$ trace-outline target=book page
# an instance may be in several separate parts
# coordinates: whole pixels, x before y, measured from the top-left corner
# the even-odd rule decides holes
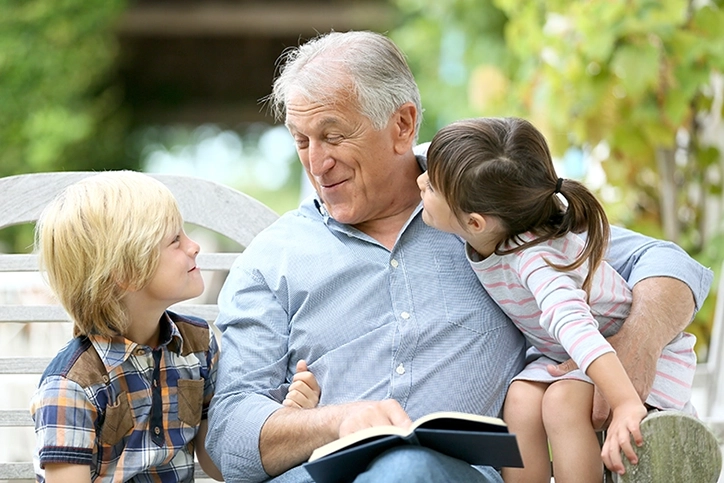
[[[479,423],[507,428],[506,424],[502,419],[494,417],[459,412],[451,411],[440,411],[431,413],[420,418],[413,422],[411,431],[431,421],[446,419],[450,419],[468,421],[475,423]],[[444,427],[444,423],[440,425]]]
[[[352,447],[357,444],[382,436],[397,435],[404,438],[410,435],[419,427],[428,423],[438,429],[443,428],[464,430],[466,421],[472,422],[472,427],[468,430],[479,431],[481,427],[473,427],[480,424],[492,426],[494,431],[507,431],[507,427],[503,420],[498,418],[459,412],[446,411],[432,413],[422,417],[415,421],[409,429],[405,429],[389,425],[366,428],[326,444],[314,450],[308,461],[310,462],[344,448]],[[440,425],[433,424],[439,419]],[[446,420],[455,420],[452,424]]]
[[[390,425],[384,425],[366,428],[350,434],[326,444],[314,450],[308,461],[310,462],[332,453],[340,449],[345,448],[352,447],[362,442],[384,436],[395,435],[403,437],[410,435],[413,428],[406,429]]]

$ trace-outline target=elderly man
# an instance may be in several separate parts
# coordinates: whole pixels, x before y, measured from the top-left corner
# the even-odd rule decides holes
[[[423,224],[417,178],[424,169],[424,159],[413,152],[422,114],[419,91],[402,53],[386,36],[368,32],[328,33],[286,53],[270,99],[292,134],[301,162],[317,193],[259,235],[235,264],[219,297],[220,314],[217,323],[223,334],[217,391],[211,408],[208,451],[228,481],[312,481],[301,465],[315,448],[364,427],[385,424],[404,426],[420,416],[440,409],[499,416],[509,380],[521,369],[525,356],[524,339],[482,289],[465,258],[462,241],[456,236],[435,230]],[[612,342],[642,395],[649,391],[660,349],[688,324],[707,293],[712,275],[676,246],[616,229],[608,259],[634,289],[634,305],[630,319]],[[415,447],[394,450],[377,459],[356,481],[503,481],[496,469],[475,467],[435,452]],[[302,410],[281,406],[298,360],[304,359],[322,387],[318,408]]]

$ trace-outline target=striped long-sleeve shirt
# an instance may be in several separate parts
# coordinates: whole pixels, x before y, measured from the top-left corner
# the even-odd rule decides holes
[[[527,338],[545,357],[531,362],[517,378],[547,382],[554,380],[545,368],[548,363],[573,359],[584,373],[599,356],[614,350],[605,338],[617,333],[630,311],[632,296],[626,281],[607,263],[602,263],[594,274],[589,298],[581,286],[588,271],[587,263],[573,271],[560,271],[547,264],[567,265],[574,261],[583,249],[583,240],[573,233],[508,255],[500,256],[494,254],[483,260],[468,246],[466,250],[470,262],[484,288]],[[656,407],[693,411],[689,403],[696,359],[693,347],[695,337],[689,334],[681,334],[668,345],[660,359],[651,397],[647,402]],[[566,376],[590,381],[581,371]],[[523,241],[533,240],[533,235],[529,233],[521,235]]]

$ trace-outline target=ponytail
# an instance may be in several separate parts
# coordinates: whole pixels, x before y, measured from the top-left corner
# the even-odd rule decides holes
[[[589,264],[587,275],[583,283],[583,289],[590,294],[590,288],[594,273],[603,260],[610,234],[609,223],[604,209],[593,193],[578,181],[567,179],[563,183],[561,179],[554,194],[559,193],[567,200],[567,208],[563,213],[557,230],[551,238],[557,238],[570,232],[577,233],[587,232],[584,248],[578,257],[570,265],[558,265],[548,262],[551,266],[559,270],[568,271],[578,268],[587,260]]]

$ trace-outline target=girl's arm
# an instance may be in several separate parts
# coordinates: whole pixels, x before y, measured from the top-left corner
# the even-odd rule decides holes
[[[594,360],[588,367],[587,374],[612,408],[613,416],[602,451],[602,459],[608,468],[620,474],[624,471],[620,454],[621,450],[633,464],[637,464],[637,458],[632,445],[630,435],[632,435],[636,445],[639,446],[644,442],[640,430],[640,422],[646,416],[647,412],[636,390],[630,380],[618,357],[612,352],[608,352]]]
[[[600,332],[587,301],[587,295],[579,286],[584,274],[571,272],[561,272],[549,266],[546,260],[565,260],[566,254],[552,248],[541,247],[527,250],[521,257],[520,275],[524,285],[533,294],[541,312],[539,323],[566,351],[579,365],[591,379],[613,410],[613,418],[602,453],[603,462],[613,471],[624,472],[620,451],[635,465],[637,461],[631,441],[632,434],[636,445],[643,443],[639,426],[647,411],[618,357]],[[599,290],[607,292],[608,298],[593,294],[601,305],[600,310],[605,310],[609,317],[621,318],[626,316],[628,304],[631,299],[621,278],[615,277],[612,268],[602,264],[599,268],[602,272],[594,283],[607,284]],[[575,239],[570,239],[571,248],[575,248]]]
[[[206,450],[205,445],[206,436],[208,429],[208,419],[202,419],[200,424],[198,433],[194,439],[196,456],[199,462],[201,467],[208,476],[218,481],[223,481],[223,477],[221,473],[210,458]],[[65,480],[68,481],[75,481],[73,480]]]
[[[45,483],[65,483],[69,482],[80,483],[91,483],[90,466],[86,465],[63,463],[49,463],[45,465]]]

